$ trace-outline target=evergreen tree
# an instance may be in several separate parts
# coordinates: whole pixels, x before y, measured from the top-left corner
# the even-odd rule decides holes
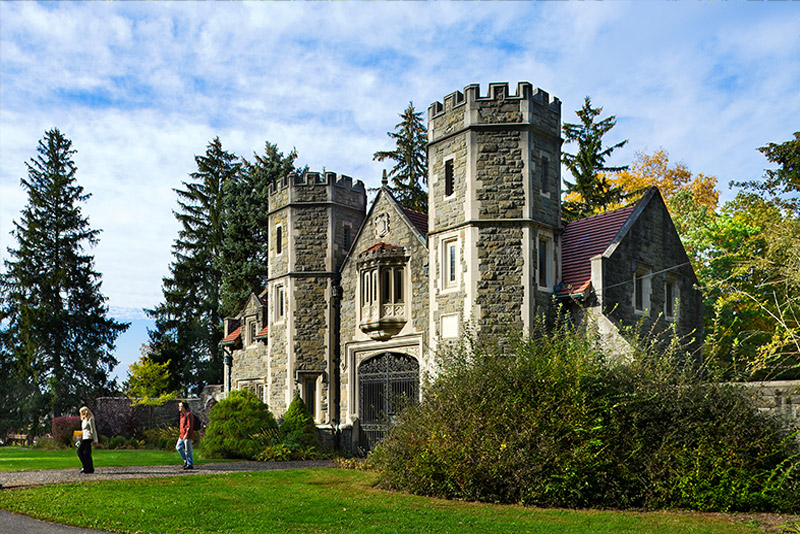
[[[79,205],[90,197],[76,181],[72,144],[58,129],[51,129],[39,140],[38,155],[27,163],[28,177],[20,180],[28,195],[28,202],[11,232],[19,247],[8,249],[11,258],[5,261],[5,271],[0,278],[0,317],[3,327],[0,337],[1,360],[0,369],[6,383],[0,391],[0,404],[4,408],[3,419],[18,424],[45,422],[48,415],[55,417],[71,412],[94,397],[111,392],[116,386],[110,374],[118,362],[113,355],[116,339],[129,326],[109,318],[106,299],[101,292],[101,275],[94,270],[94,258],[85,251],[97,244],[99,231],[91,228]]]
[[[205,155],[196,157],[197,171],[190,174],[191,180],[183,183],[184,189],[176,189],[180,211],[174,212],[182,227],[173,246],[174,261],[170,264],[170,275],[163,279],[163,302],[146,313],[155,320],[156,329],[150,331],[150,357],[156,364],[169,362],[170,390],[198,392],[206,383],[220,383],[222,376],[219,343],[222,337],[220,309],[220,290],[222,274],[219,268],[221,251],[225,232],[223,220],[223,201],[225,184],[234,179],[240,169],[240,162],[234,154],[224,151],[218,137],[208,145]]]
[[[395,150],[389,151],[379,151],[374,153],[373,160],[381,161],[388,159],[395,161],[395,165],[389,173],[394,194],[400,204],[407,208],[427,213],[427,192],[424,186],[427,182],[427,130],[422,119],[422,112],[416,112],[413,103],[409,101],[409,105],[400,116],[402,120],[395,127],[395,132],[387,132],[388,136],[395,140],[396,146]]]
[[[562,161],[574,176],[575,183],[566,183],[567,195],[562,206],[565,220],[574,220],[601,212],[625,199],[625,191],[613,184],[605,173],[624,171],[627,167],[607,167],[605,163],[615,149],[620,148],[626,144],[627,139],[604,149],[602,142],[603,136],[611,130],[616,122],[616,116],[611,116],[597,122],[595,120],[604,108],[592,108],[590,99],[587,95],[582,108],[576,111],[581,124],[564,123],[562,129],[566,142],[578,142],[578,150],[576,154],[562,153]]]
[[[243,160],[240,172],[236,178],[226,183],[224,193],[223,223],[226,229],[222,242],[222,253],[219,258],[219,268],[222,274],[221,295],[222,306],[220,316],[231,316],[239,311],[251,293],[258,293],[265,288],[268,271],[268,207],[269,187],[295,171],[294,162],[297,156],[295,150],[284,156],[278,149],[277,145],[266,142],[264,155],[254,154],[253,163]]]

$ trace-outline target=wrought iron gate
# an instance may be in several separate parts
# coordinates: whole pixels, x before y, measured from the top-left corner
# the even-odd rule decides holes
[[[371,450],[385,435],[394,417],[408,404],[418,402],[419,372],[419,364],[414,358],[407,355],[395,353],[383,353],[367,360],[359,366],[358,375],[359,384],[360,446],[366,450]]]

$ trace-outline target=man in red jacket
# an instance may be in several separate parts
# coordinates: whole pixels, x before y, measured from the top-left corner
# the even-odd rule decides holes
[[[179,438],[177,442],[176,449],[180,454],[184,461],[183,470],[189,470],[193,469],[193,457],[192,442],[194,438],[194,417],[189,408],[188,404],[179,401],[180,422],[179,423]]]

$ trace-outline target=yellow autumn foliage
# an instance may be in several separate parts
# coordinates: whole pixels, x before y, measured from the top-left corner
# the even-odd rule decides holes
[[[719,199],[719,193],[716,188],[717,178],[699,173],[695,175],[681,162],[670,165],[668,152],[662,148],[653,153],[637,152],[634,160],[628,169],[608,175],[608,180],[630,194],[627,204],[637,201],[646,190],[653,185],[658,187],[665,200],[684,190],[690,190],[696,204],[706,206],[711,211],[716,210]],[[610,208],[615,209],[624,205],[620,205]]]

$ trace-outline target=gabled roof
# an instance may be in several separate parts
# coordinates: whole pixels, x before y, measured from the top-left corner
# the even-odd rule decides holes
[[[570,222],[565,225],[561,243],[562,255],[562,282],[565,287],[556,293],[561,296],[583,294],[589,287],[591,280],[591,258],[604,253],[613,242],[615,237],[635,211],[637,204],[609,212]]]
[[[406,208],[402,208],[408,218],[414,226],[423,236],[427,236],[428,230],[428,214],[419,211]]]
[[[236,343],[240,339],[241,335],[241,326],[233,331],[220,342],[220,345],[231,345]]]
[[[385,195],[388,198],[389,202],[405,221],[411,230],[417,232],[417,237],[422,245],[427,247],[428,218],[427,214],[402,207],[392,194],[390,189],[384,184],[372,202],[358,231],[353,239],[350,249],[340,268],[340,272],[344,270],[345,266],[357,255],[355,249],[356,244],[359,240],[367,225],[367,221],[371,218],[380,198]]]

